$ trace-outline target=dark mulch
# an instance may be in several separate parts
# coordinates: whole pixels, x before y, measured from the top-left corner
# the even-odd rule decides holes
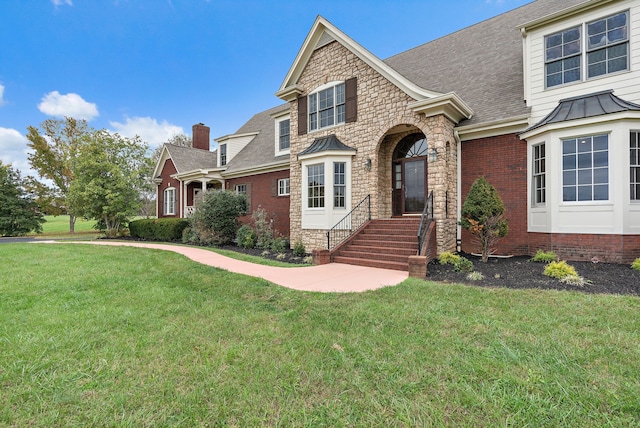
[[[568,262],[588,283],[582,286],[574,286],[563,283],[556,279],[543,275],[544,263],[531,262],[529,256],[521,256],[506,258],[491,258],[487,263],[483,263],[479,257],[467,254],[461,254],[473,262],[475,271],[481,272],[485,278],[476,282],[466,279],[467,273],[455,272],[452,265],[440,265],[437,260],[432,261],[428,266],[427,280],[451,283],[461,283],[470,285],[490,287],[502,287],[518,289],[525,289],[529,288],[540,289],[569,290],[593,293],[633,295],[640,295],[640,271],[632,270],[630,265],[584,262]]]
[[[293,254],[293,250],[289,249],[279,253],[269,250],[254,248],[253,249],[245,248],[235,245],[226,245],[218,247],[219,248],[236,252],[278,261],[296,264],[304,264],[304,257],[299,257]]]

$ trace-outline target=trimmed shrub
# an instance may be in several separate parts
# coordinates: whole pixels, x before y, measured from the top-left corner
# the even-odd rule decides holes
[[[545,267],[544,271],[544,275],[554,278],[561,279],[571,276],[578,276],[578,275],[574,267],[566,263],[566,261],[555,261],[550,263]]]
[[[474,268],[473,263],[468,259],[464,257],[460,256],[460,260],[454,265],[454,269],[455,271],[464,272],[472,272]]]
[[[243,225],[238,229],[237,234],[237,243],[239,247],[246,248],[254,248],[256,241],[256,235],[252,228],[248,225]]]
[[[288,247],[286,238],[279,237],[274,239],[270,247],[273,252],[278,253],[284,253]]]
[[[189,223],[187,219],[169,218],[162,218],[160,219],[143,219],[131,221],[129,224],[130,235],[135,238],[148,240],[161,241],[180,241],[183,235],[183,231],[188,227]]]
[[[460,261],[461,256],[457,254],[455,254],[451,252],[443,252],[438,256],[438,260],[440,264],[444,265],[449,264],[455,265],[456,264]]]
[[[534,262],[550,263],[557,260],[557,256],[555,252],[551,251],[536,250],[538,251],[536,253],[530,260]]]
[[[508,233],[508,223],[504,216],[505,209],[504,204],[497,191],[484,177],[479,177],[472,185],[462,208],[460,225],[476,237],[477,242],[479,243],[483,262],[487,262],[488,257],[496,243]]]
[[[306,249],[304,245],[301,240],[297,240],[294,245],[293,250],[293,254],[296,256],[300,257],[304,257],[306,254]]]
[[[636,258],[631,265],[631,268],[635,270],[640,270],[640,258]]]
[[[198,205],[193,215],[190,219],[191,226],[196,233],[200,244],[207,245],[223,245],[231,243],[236,237],[236,233],[239,225],[238,218],[246,209],[246,199],[245,195],[227,191],[206,192],[204,198]]]

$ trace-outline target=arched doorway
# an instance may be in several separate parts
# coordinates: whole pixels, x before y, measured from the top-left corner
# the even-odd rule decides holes
[[[427,160],[428,148],[426,136],[421,133],[413,133],[403,138],[397,145],[393,153],[392,163],[393,207],[393,215],[397,216],[420,213],[424,210],[427,194]]]

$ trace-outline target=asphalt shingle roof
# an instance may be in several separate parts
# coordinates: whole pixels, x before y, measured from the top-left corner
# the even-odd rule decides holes
[[[538,0],[430,42],[388,58],[384,62],[422,88],[442,93],[455,92],[473,109],[474,115],[471,119],[463,121],[459,125],[466,125],[489,122],[527,114],[529,111],[524,100],[522,35],[518,26],[581,3],[586,0]]]
[[[212,169],[217,167],[217,150],[212,151],[208,151],[170,144],[164,144],[168,151],[178,173],[183,173],[199,169]]]

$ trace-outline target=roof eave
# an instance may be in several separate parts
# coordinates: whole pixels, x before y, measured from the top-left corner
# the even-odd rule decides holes
[[[553,14],[547,15],[535,20],[522,24],[519,27],[523,34],[534,29],[550,24],[577,14],[582,13],[595,8],[600,7],[606,4],[614,2],[619,0],[587,0],[587,1],[559,11]]]
[[[298,161],[301,161],[316,158],[332,156],[354,156],[358,152],[354,149],[350,150],[326,150],[324,151],[311,153],[303,155],[298,155]]]
[[[260,174],[278,171],[285,170],[290,168],[290,164],[289,159],[285,161],[281,161],[273,162],[253,167],[241,169],[223,173],[222,176],[224,179],[228,179]]]
[[[529,126],[529,114],[493,121],[457,127],[455,129],[462,141],[467,141],[481,138],[494,137],[499,135],[514,134],[521,132]]]
[[[214,139],[214,141],[218,142],[219,143],[223,143],[227,140],[234,138],[238,138],[250,136],[256,136],[260,133],[258,132],[248,132],[250,133],[234,134],[228,134]]]
[[[408,104],[408,107],[418,114],[421,113],[428,117],[443,114],[453,122],[457,124],[464,119],[470,119],[473,115],[473,110],[456,94],[452,92],[437,97],[426,99],[422,99]]]

